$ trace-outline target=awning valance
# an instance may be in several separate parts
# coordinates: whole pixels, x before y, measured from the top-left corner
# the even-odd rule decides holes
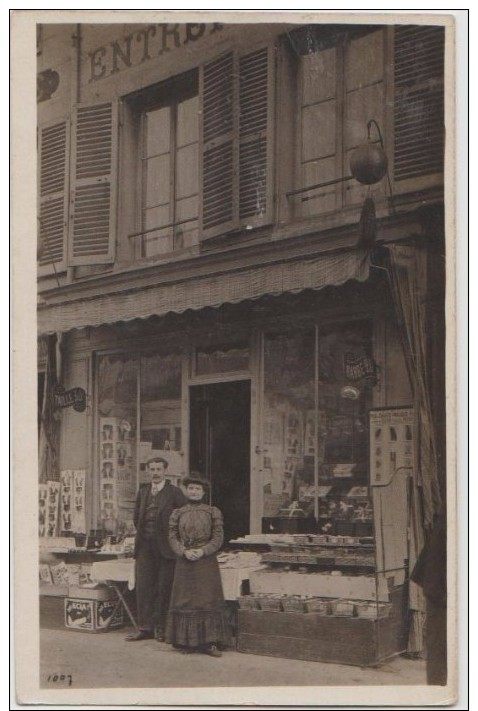
[[[104,324],[149,317],[153,315],[161,316],[170,312],[181,313],[189,309],[198,310],[207,307],[218,307],[226,303],[236,303],[269,295],[278,295],[284,293],[296,293],[305,289],[320,289],[327,286],[338,286],[350,280],[366,281],[369,274],[369,262],[366,252],[358,250],[331,253],[309,258],[226,271],[218,275],[189,278],[173,282],[140,288],[123,293],[119,292],[90,297],[84,297],[60,303],[41,305],[38,311],[38,335],[96,326]]]

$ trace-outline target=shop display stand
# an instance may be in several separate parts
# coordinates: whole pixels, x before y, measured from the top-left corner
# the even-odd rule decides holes
[[[394,576],[403,576],[404,568],[378,572],[369,557],[374,555],[374,544],[302,544],[270,545],[270,551],[263,554],[263,560],[269,567],[250,575],[251,596],[239,602],[237,648],[241,652],[289,658],[364,666],[375,666],[406,649],[406,623],[407,584],[394,585]],[[305,597],[324,601],[325,607],[319,612],[309,612]],[[365,561],[362,566],[356,556],[363,556]]]

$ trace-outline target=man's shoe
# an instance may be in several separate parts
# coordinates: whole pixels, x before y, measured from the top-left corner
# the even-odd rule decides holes
[[[165,635],[162,629],[160,628],[155,628],[154,634],[155,640],[161,643],[165,642]]]
[[[152,630],[140,630],[135,633],[129,635],[124,639],[127,641],[139,641],[149,639],[153,639],[154,635]]]
[[[209,644],[206,649],[206,654],[207,654],[214,657],[222,657],[222,653],[215,644]]]

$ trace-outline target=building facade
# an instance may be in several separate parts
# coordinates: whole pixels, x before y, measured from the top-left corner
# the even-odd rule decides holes
[[[224,512],[227,540],[265,531],[299,530],[375,538],[378,570],[403,583],[443,498],[445,486],[444,254],[444,28],[435,26],[217,24],[43,25],[38,28],[39,257],[38,286],[40,481],[60,481],[62,471],[84,471],[85,497],[80,525],[63,509],[43,536],[96,532],[121,536],[131,530],[135,494],[150,456],[164,456],[172,482],[194,468],[210,478],[212,502]],[[387,156],[387,171],[373,175],[375,148]]]

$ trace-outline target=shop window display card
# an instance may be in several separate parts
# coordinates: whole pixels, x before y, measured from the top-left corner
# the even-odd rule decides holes
[[[455,321],[456,49],[466,42],[466,10],[12,10],[14,677],[11,708],[98,707],[452,707],[464,702],[458,605]],[[304,580],[322,597],[319,577],[327,590],[341,589],[341,599],[332,598],[334,610],[354,598],[357,570],[343,574],[333,547],[351,548],[337,532],[319,533],[312,511],[297,518],[297,548],[317,547],[317,570],[298,567],[302,550],[291,550],[291,563],[260,575],[279,577],[276,609],[248,609],[249,630],[236,630],[220,659],[205,654],[182,655],[169,642],[124,640],[133,629],[124,608],[111,621],[112,602],[69,597],[69,586],[96,585],[83,566],[101,567],[98,549],[120,520],[130,534],[137,488],[147,482],[146,460],[158,455],[169,462],[169,476],[177,484],[195,455],[204,456],[191,415],[191,389],[241,381],[251,382],[247,490],[233,482],[224,496],[232,520],[247,498],[246,536],[260,533],[265,514],[275,518],[295,499],[324,505],[332,487],[339,492],[345,523],[366,523],[367,556],[395,541],[394,522],[405,521],[408,572],[416,574],[406,590],[406,654],[395,654],[395,640],[404,633],[401,616],[325,615],[282,608],[287,579]],[[198,372],[193,359],[204,330],[247,332],[248,365],[226,372]],[[321,661],[328,647],[347,644],[353,651],[358,639],[381,648],[377,667],[315,661],[312,656],[319,644]],[[180,363],[180,396],[157,372],[142,392],[144,359],[171,350]],[[284,357],[271,377],[264,354],[276,333],[285,333],[298,346],[297,367]],[[430,548],[446,563],[448,592],[438,601],[426,596],[422,551],[433,577],[440,564],[429,562]],[[98,373],[101,359],[124,359],[99,392]],[[399,578],[383,569],[375,584],[396,600]],[[350,360],[335,356],[333,329],[344,326]],[[154,136],[153,111],[167,111],[168,134]],[[438,455],[443,478],[437,483],[423,463]],[[410,471],[393,516],[398,469]],[[238,634],[251,635],[247,654],[235,646]],[[125,585],[125,599],[136,617],[135,593]],[[393,319],[376,318],[386,297]],[[49,545],[61,537],[75,540],[74,548]],[[238,625],[235,606],[227,601],[231,625]],[[370,325],[366,337],[348,322]],[[442,544],[433,542],[441,520]],[[51,628],[40,624],[42,618],[56,618]],[[435,412],[445,409],[435,433]]]

